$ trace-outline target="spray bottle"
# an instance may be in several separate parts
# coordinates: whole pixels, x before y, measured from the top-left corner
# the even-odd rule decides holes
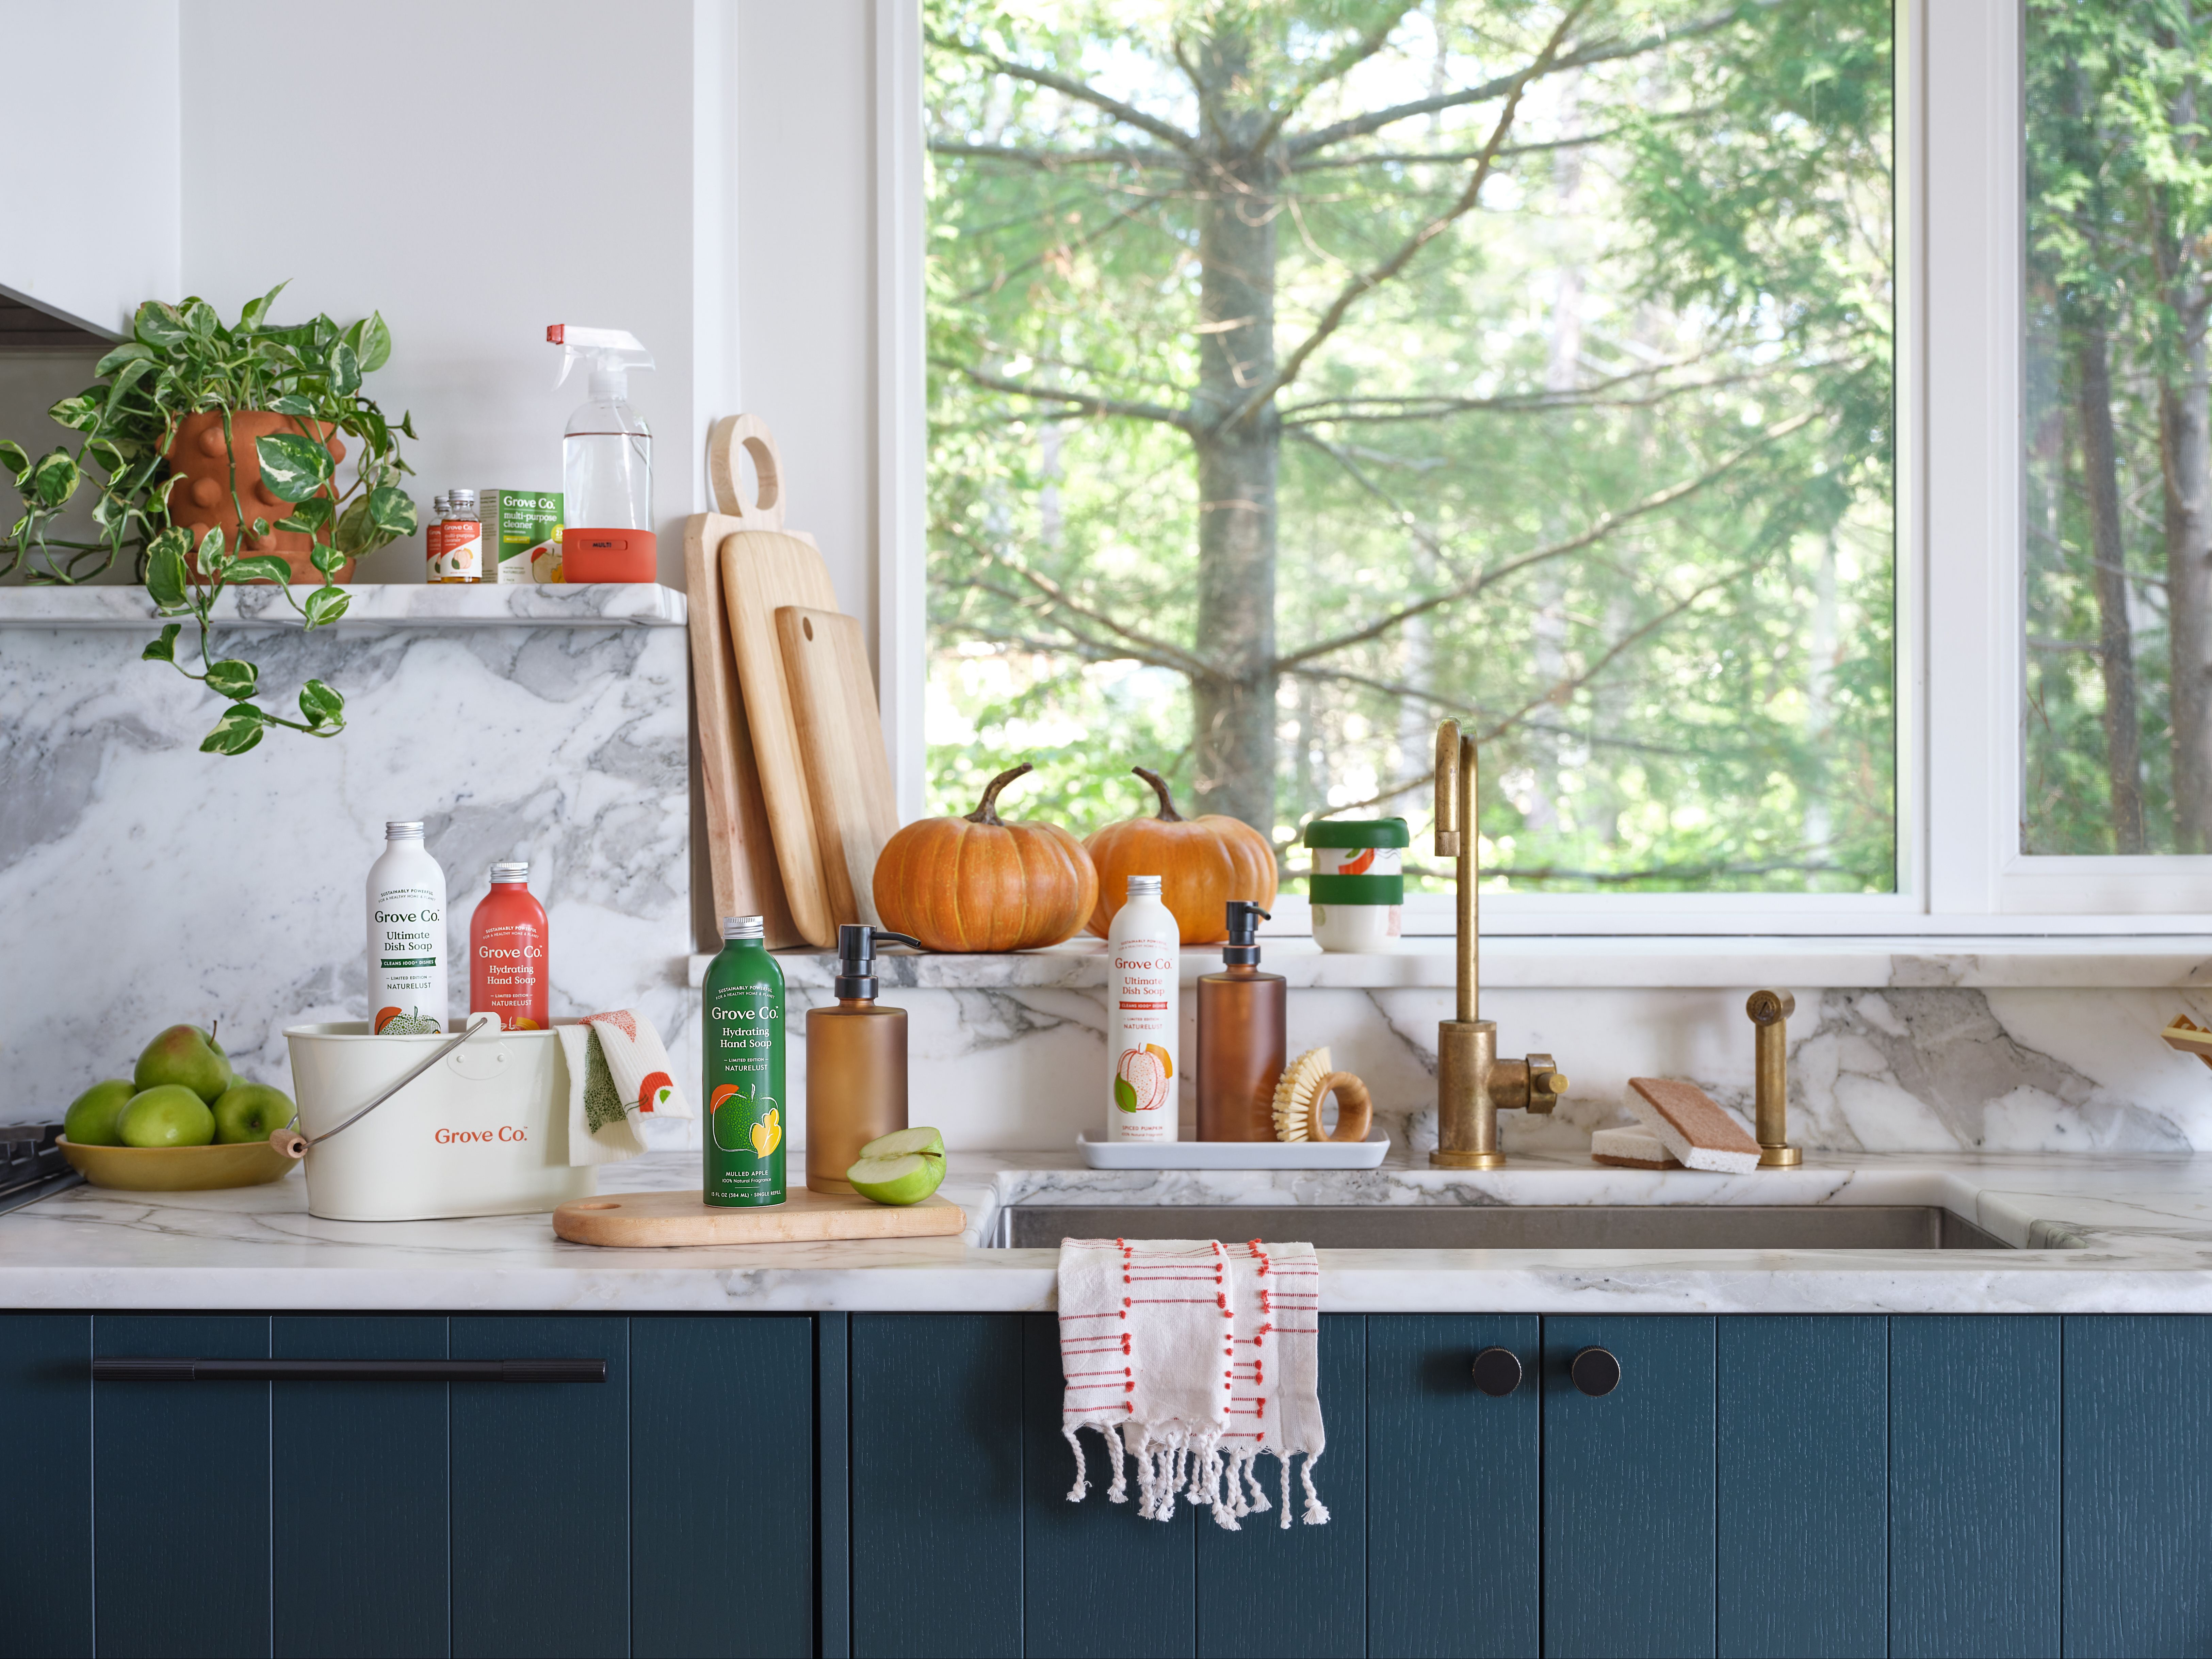
[[[568,421],[564,447],[565,524],[561,536],[564,582],[653,581],[657,574],[653,509],[650,432],[644,419],[628,400],[628,371],[653,368],[653,359],[635,337],[623,331],[556,325],[548,326],[547,341],[564,347],[563,384],[580,358],[590,362],[589,397]]]

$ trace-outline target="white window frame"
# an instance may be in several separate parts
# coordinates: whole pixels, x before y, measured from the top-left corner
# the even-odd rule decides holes
[[[2021,554],[2024,174],[2021,0],[1897,0],[1897,799],[1899,890],[1891,895],[1484,894],[1486,933],[1572,935],[1883,935],[2181,934],[2212,931],[2212,856],[2049,857],[2022,853],[2025,589]],[[879,382],[881,681],[902,813],[921,814],[925,771],[926,547],[921,24],[918,0],[878,0]],[[1425,894],[1408,902],[1408,932],[1450,932],[1450,900]],[[1302,932],[1303,902],[1283,901],[1278,923]]]

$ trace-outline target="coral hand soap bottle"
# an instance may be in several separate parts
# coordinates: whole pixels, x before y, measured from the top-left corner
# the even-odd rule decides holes
[[[702,995],[703,1097],[705,1107],[703,1200],[709,1206],[739,1207],[781,1205],[786,1200],[785,989],[781,970],[765,946],[763,918],[758,915],[723,919],[724,947],[708,968]]]
[[[496,1013],[502,1030],[542,1030],[550,1029],[550,927],[545,911],[527,887],[529,864],[520,860],[495,862],[490,866],[490,890],[473,912],[471,926],[471,1012],[487,1012]]]
[[[1127,901],[1115,915],[1109,933],[1108,1036],[1113,1070],[1108,1085],[1107,1139],[1111,1141],[1172,1142],[1178,1139],[1176,1066],[1180,925],[1161,899],[1161,878],[1153,874],[1127,877]]]

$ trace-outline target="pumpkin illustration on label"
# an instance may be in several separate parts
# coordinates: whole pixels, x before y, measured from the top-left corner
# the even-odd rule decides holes
[[[1113,1093],[1119,1110],[1130,1113],[1155,1109],[1163,1104],[1167,1096],[1169,1066],[1165,1054],[1155,1044],[1124,1051],[1117,1062]]]
[[[1371,869],[1376,859],[1376,849],[1372,847],[1361,848],[1351,857],[1344,859],[1338,864],[1335,873],[1346,875],[1366,873]]]

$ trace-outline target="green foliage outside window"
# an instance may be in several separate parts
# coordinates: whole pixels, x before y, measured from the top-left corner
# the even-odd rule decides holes
[[[1894,887],[1890,10],[1877,0],[1795,0],[1789,5],[1060,0],[928,0],[931,783],[936,811],[963,811],[1004,763],[1036,763],[1027,811],[1086,830],[1140,810],[1129,766],[1167,771],[1188,811],[1231,811],[1290,845],[1316,814],[1404,814],[1422,828],[1434,721],[1455,715],[1484,738],[1484,863],[1510,888],[1866,892]]]

